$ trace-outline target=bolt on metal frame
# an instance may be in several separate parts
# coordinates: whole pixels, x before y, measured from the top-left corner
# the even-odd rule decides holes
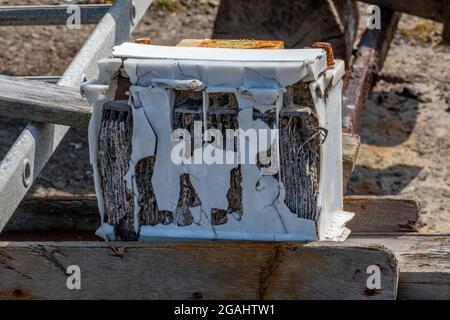
[[[70,127],[56,124],[36,122],[31,121],[22,132],[0,164],[0,233],[51,156],[67,132]],[[116,0],[100,21],[95,29],[57,83],[57,85],[76,88],[86,79],[94,79],[98,72],[97,64],[98,60],[111,54],[113,46],[126,41],[133,30],[151,4],[152,0]],[[8,19],[2,14],[8,10],[0,7],[0,25],[6,25]],[[33,25],[33,21],[44,24],[42,15],[38,18],[29,20],[29,25]],[[64,24],[68,16],[66,11],[66,19],[53,19],[51,24],[58,22]],[[62,16],[63,10],[56,8],[53,17],[58,14]],[[81,23],[91,23],[92,19],[83,20],[83,14]],[[21,7],[22,13],[28,13],[27,8]],[[24,25],[26,21],[22,19],[19,25]],[[14,19],[10,20],[10,25],[18,25],[13,23]],[[97,9],[97,13],[101,12],[104,8]]]

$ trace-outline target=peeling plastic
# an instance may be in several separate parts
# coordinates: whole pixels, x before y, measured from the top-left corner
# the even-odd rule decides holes
[[[120,72],[127,75],[131,82],[129,102],[133,115],[132,155],[130,161],[130,170],[124,178],[135,196],[134,226],[141,240],[168,238],[225,239],[278,241],[344,240],[351,232],[344,226],[354,215],[343,211],[341,113],[342,78],[345,64],[337,59],[333,68],[327,69],[326,53],[320,49],[302,49],[242,50],[238,49],[167,47],[125,43],[115,48],[113,58],[101,60],[99,64],[100,74],[98,80],[82,85],[82,92],[94,109],[89,128],[90,159],[94,169],[94,178],[102,222],[104,208],[97,164],[98,138],[102,107],[105,102],[113,100],[117,85],[112,79],[115,73]],[[239,106],[238,123],[241,129],[273,129],[259,119],[252,119],[253,108],[263,113],[269,110],[276,110],[276,128],[279,124],[280,113],[284,108],[307,111],[304,107],[291,105],[292,91],[288,88],[299,81],[307,82],[319,121],[319,125],[328,131],[328,137],[321,146],[321,157],[318,206],[321,210],[317,221],[300,218],[289,209],[284,202],[285,191],[283,183],[278,178],[264,174],[256,164],[241,164],[243,215],[230,213],[226,224],[212,226],[210,213],[213,208],[226,210],[228,206],[227,193],[230,186],[230,173],[238,164],[186,164],[176,165],[171,160],[171,150],[177,142],[171,140],[175,90],[187,90],[202,91],[205,98],[211,93],[231,93],[235,95]],[[180,193],[180,175],[189,174],[193,186],[201,202],[200,206],[190,208],[195,222],[188,226],[166,225],[138,225],[139,204],[134,169],[139,160],[156,154],[155,166],[151,181],[159,210],[167,210],[175,213]],[[97,234],[107,240],[115,240],[113,228],[105,223],[98,229]],[[207,148],[217,152],[226,152],[228,157],[237,157],[233,152],[221,150],[205,141],[203,148],[195,148],[193,156]],[[245,153],[255,158],[258,154],[246,147]],[[208,99],[204,98],[203,113],[208,112]],[[272,139],[266,142],[267,149],[279,140]]]

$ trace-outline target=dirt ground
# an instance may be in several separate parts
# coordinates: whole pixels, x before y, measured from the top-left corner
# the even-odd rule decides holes
[[[450,47],[441,44],[442,25],[407,15],[403,16],[383,70],[385,74],[399,76],[403,83],[380,80],[371,94],[360,122],[359,130],[362,140],[360,155],[349,189],[349,193],[378,195],[399,194],[414,197],[420,200],[423,208],[420,221],[422,232],[450,232]],[[11,75],[61,75],[94,27],[84,25],[81,30],[69,30],[61,26],[35,27],[0,27],[0,73]],[[174,4],[170,1],[158,1],[146,15],[132,37],[149,36],[156,44],[174,44],[184,38],[199,38],[210,37],[220,0],[180,0]],[[84,130],[71,129],[56,153],[43,171],[29,194],[40,195],[89,194],[94,193],[91,168],[88,161],[87,136]],[[4,156],[27,122],[0,118],[0,159]],[[26,0],[14,1],[0,0],[0,5],[39,4],[55,4],[63,1]],[[362,30],[365,20],[365,5],[360,5]]]
[[[403,15],[383,70],[387,74],[401,77],[406,83],[397,84],[380,81],[374,88],[361,118],[358,131],[361,136],[362,143],[356,169],[353,174],[349,192],[355,194],[397,194],[409,196],[419,199],[423,207],[420,220],[421,232],[450,232],[450,60],[450,47],[441,45],[442,25],[407,15]]]

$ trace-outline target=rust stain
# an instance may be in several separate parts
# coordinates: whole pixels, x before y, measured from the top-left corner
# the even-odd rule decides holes
[[[364,294],[368,296],[374,296],[381,293],[381,289],[371,289],[367,288],[364,290]]]
[[[30,300],[38,298],[25,290],[17,288],[12,290],[4,291],[0,291],[0,300]]]
[[[333,51],[331,43],[325,42],[317,42],[312,45],[313,48],[318,48],[322,49],[326,51],[327,59],[327,65],[329,69],[333,67],[335,64]]]
[[[191,299],[195,300],[199,300],[203,299],[203,296],[201,292],[193,292],[191,296]]]
[[[151,43],[151,39],[149,38],[137,38],[136,40],[135,38],[135,43],[139,44],[150,45]]]

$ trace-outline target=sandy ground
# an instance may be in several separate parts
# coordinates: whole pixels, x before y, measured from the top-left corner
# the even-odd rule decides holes
[[[442,26],[433,22],[403,14],[396,36],[391,47],[383,72],[403,78],[407,82],[400,84],[396,84],[380,81],[373,90],[360,121],[359,130],[362,140],[359,159],[350,183],[350,194],[399,194],[414,197],[420,200],[423,208],[420,220],[422,232],[450,232],[450,89],[450,47],[441,45]]]
[[[441,40],[442,26],[430,21],[404,15],[388,56],[383,72],[403,78],[404,83],[379,82],[370,97],[360,123],[359,130],[363,142],[358,162],[349,189],[350,194],[372,194],[379,195],[398,194],[411,196],[420,200],[423,207],[420,223],[422,232],[450,232],[450,83],[450,47],[439,44]],[[0,73],[12,75],[61,75],[92,30],[93,26],[85,26],[80,30],[69,30],[62,26],[24,28],[0,27]],[[181,39],[210,37],[219,2],[218,0],[180,0],[177,4],[167,7],[157,6],[148,12],[132,37],[148,36],[157,44],[174,44]],[[35,195],[88,194],[93,193],[92,173],[88,160],[86,131],[72,129],[45,168],[30,193]],[[4,156],[27,122],[0,118],[0,159]],[[53,4],[59,1],[30,0],[12,1],[0,0],[0,5],[38,4]],[[361,4],[362,24],[364,23],[364,6]]]

